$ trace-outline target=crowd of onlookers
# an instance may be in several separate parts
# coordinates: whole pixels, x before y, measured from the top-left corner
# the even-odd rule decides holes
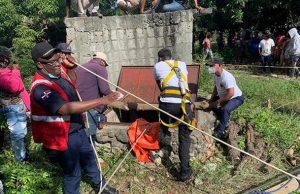
[[[141,14],[146,13],[156,13],[167,12],[180,11],[188,8],[188,0],[151,0],[151,2],[147,3],[146,0],[116,0],[115,5],[123,12],[121,13],[126,15],[130,14],[141,13]],[[99,10],[99,0],[78,0],[76,1],[66,0],[66,17],[69,17],[69,13],[71,9],[76,10],[78,18],[79,17],[96,16],[103,17]],[[199,12],[204,13],[211,13],[211,9],[208,9],[201,7],[197,0],[193,0],[194,8],[198,10]],[[151,5],[147,8],[147,4]]]
[[[260,62],[262,66],[270,66],[275,69],[273,66],[289,67],[286,69],[292,69],[289,72],[291,76],[298,76],[299,72],[296,66],[299,60],[300,54],[300,36],[298,31],[295,27],[289,30],[279,30],[271,32],[270,30],[266,30],[262,32],[254,30],[241,28],[241,29],[237,31],[231,30],[223,32],[215,32],[216,37],[213,42],[216,41],[217,50],[213,51],[223,52],[226,47],[231,48],[233,55],[233,63],[238,64],[247,63]],[[210,32],[205,33],[201,32],[197,38],[202,45],[204,59],[213,57],[212,46],[212,33]],[[269,68],[264,68],[263,71],[269,72]]]

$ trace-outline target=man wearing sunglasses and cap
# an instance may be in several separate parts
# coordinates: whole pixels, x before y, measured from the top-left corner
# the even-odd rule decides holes
[[[46,42],[42,42],[35,45],[31,52],[32,58],[36,64],[37,70],[33,78],[30,97],[31,101],[31,106],[32,132],[33,138],[36,143],[42,143],[44,149],[52,162],[58,162],[63,171],[64,178],[63,183],[64,194],[79,194],[79,190],[81,177],[81,168],[90,179],[92,187],[98,192],[101,186],[105,185],[105,181],[97,167],[97,161],[91,145],[85,132],[84,124],[81,113],[100,105],[106,105],[118,99],[120,93],[116,92],[104,97],[80,102],[76,93],[75,88],[72,82],[61,77],[61,57],[58,50]],[[103,193],[114,194],[119,192],[115,189],[109,186],[104,189]]]
[[[208,72],[214,76],[214,80],[215,86],[211,97],[209,101],[210,102],[210,106],[216,113],[219,120],[220,121],[218,125],[214,130],[213,136],[220,138],[225,138],[226,126],[230,118],[231,113],[237,108],[244,103],[244,97],[241,90],[237,85],[236,81],[233,75],[224,69],[223,68],[223,61],[217,58],[213,58],[205,65],[209,66]]]

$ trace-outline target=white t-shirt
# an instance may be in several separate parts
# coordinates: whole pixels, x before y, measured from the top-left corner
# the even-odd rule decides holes
[[[276,46],[275,45],[274,40],[270,38],[266,40],[265,39],[261,40],[259,44],[259,48],[261,48],[261,53],[263,56],[267,56],[271,55],[272,49],[272,47]]]
[[[214,79],[217,90],[218,96],[221,98],[225,96],[227,92],[227,89],[234,88],[234,95],[230,98],[232,99],[238,96],[240,96],[242,95],[242,91],[239,88],[236,83],[236,81],[232,74],[227,71],[224,68],[220,77],[216,75],[215,74]]]
[[[166,62],[162,61],[157,63],[154,66],[154,76],[155,80],[159,80],[160,82],[160,84],[162,84],[162,80],[170,73],[171,69],[169,65]],[[160,97],[160,101],[162,102],[171,103],[181,103],[181,99],[180,98],[170,97],[163,97],[165,98]],[[166,86],[180,87],[179,86],[179,80],[175,74],[166,84]],[[178,61],[178,67],[185,76],[187,77],[188,73],[186,65],[187,64],[181,61]],[[172,64],[174,64],[174,60],[167,60]],[[186,83],[185,85],[186,89],[188,89],[188,85]]]

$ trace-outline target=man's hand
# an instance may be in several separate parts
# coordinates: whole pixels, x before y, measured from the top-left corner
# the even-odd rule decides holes
[[[76,67],[77,67],[75,63],[76,63],[76,62],[75,58],[70,55],[66,55],[62,57],[63,65],[68,69],[72,69]]]
[[[121,99],[120,97],[124,94],[120,94],[122,93],[115,91],[117,92],[113,92],[108,95],[101,98],[103,102],[102,103],[103,105],[107,105],[110,104],[115,101],[119,101]]]
[[[203,110],[207,110],[205,109],[209,108],[209,102],[206,100],[205,100],[201,102],[200,103],[198,108],[202,109]]]
[[[211,102],[209,104],[209,108],[220,108],[220,104],[218,99],[217,101]]]

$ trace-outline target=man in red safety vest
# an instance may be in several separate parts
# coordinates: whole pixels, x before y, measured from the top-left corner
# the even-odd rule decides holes
[[[90,178],[93,189],[98,192],[100,187],[104,185],[105,181],[97,167],[97,161],[91,145],[85,132],[83,119],[81,113],[98,106],[108,104],[118,99],[120,93],[114,92],[107,96],[87,101],[80,102],[74,86],[72,82],[61,77],[61,54],[47,42],[42,42],[35,45],[31,52],[32,58],[36,64],[37,70],[33,78],[30,97],[31,101],[31,105],[32,133],[34,141],[38,143],[42,143],[45,151],[53,162],[58,162],[63,171],[64,177],[64,193],[71,194],[79,194],[80,181],[82,168],[86,174]],[[110,186],[106,186],[102,193],[115,194],[119,192]]]

